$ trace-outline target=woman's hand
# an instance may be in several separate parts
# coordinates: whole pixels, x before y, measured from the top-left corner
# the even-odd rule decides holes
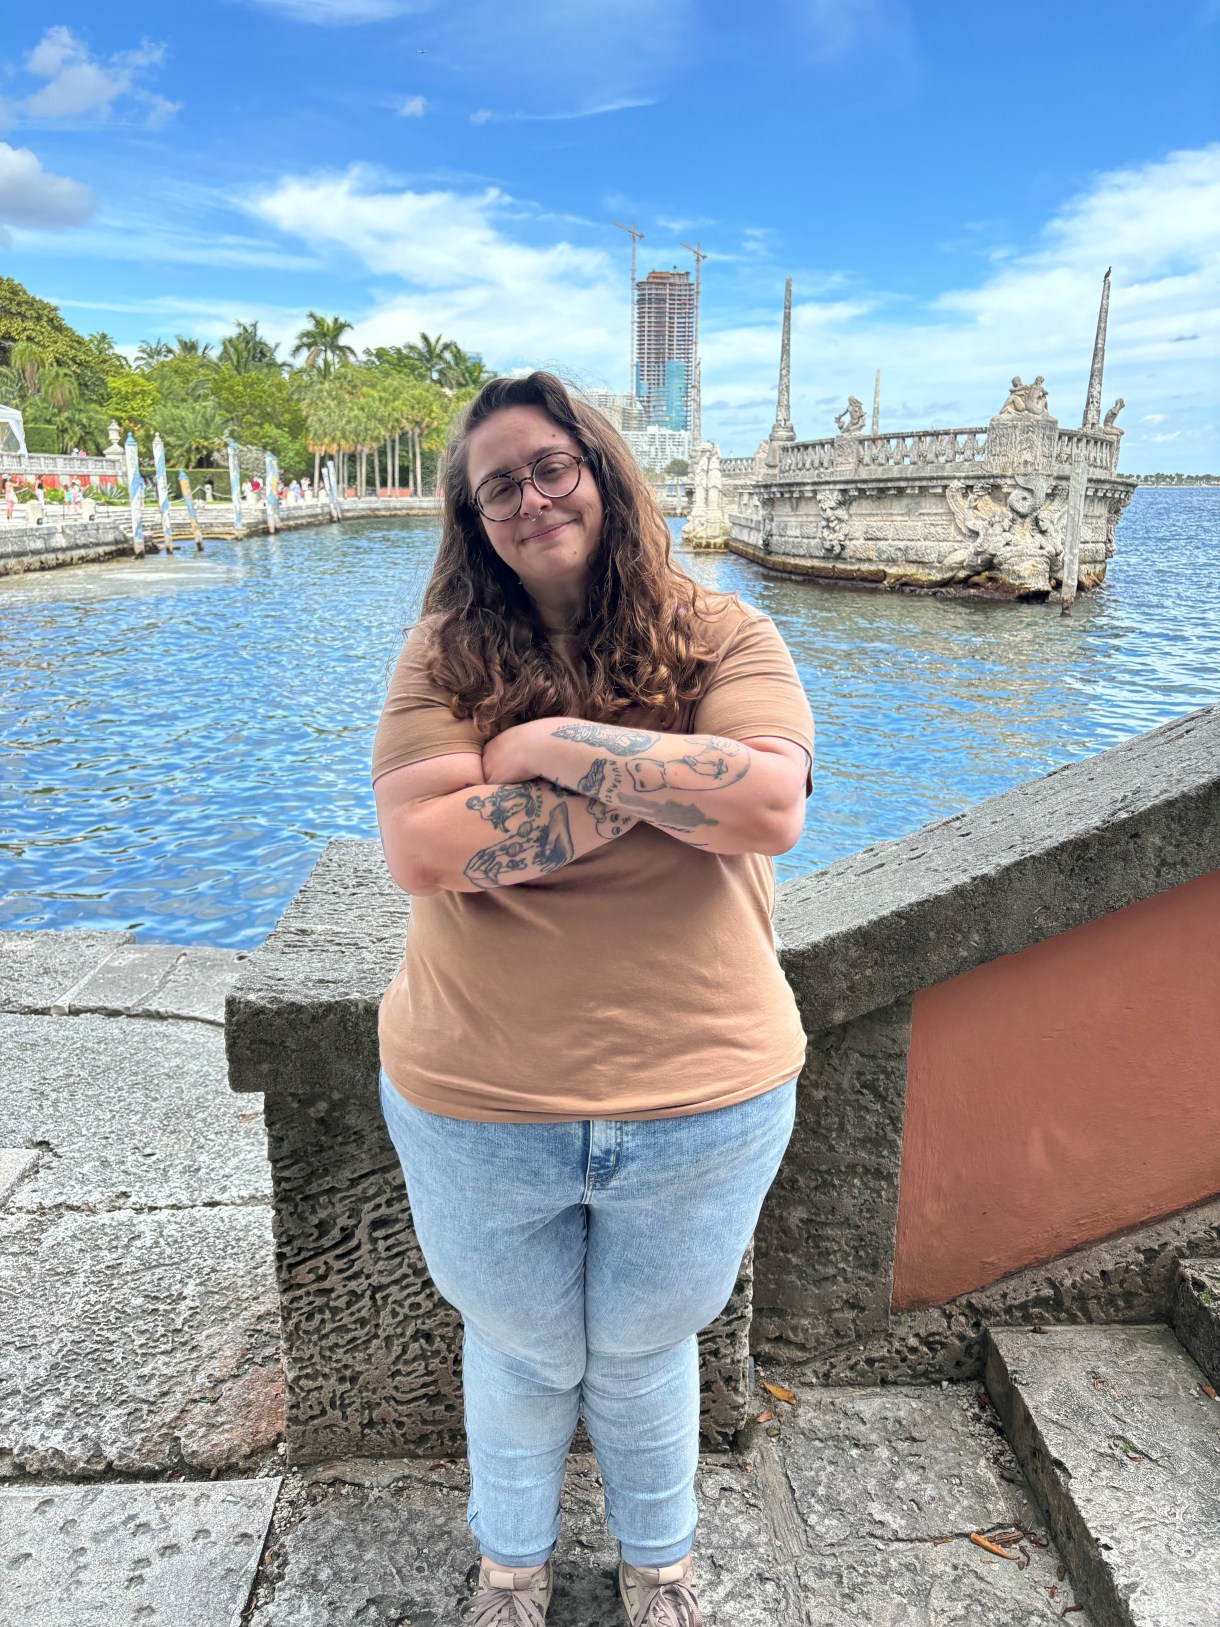
[[[543,736],[548,737],[559,718],[547,718],[534,720],[507,728],[488,742],[483,751],[483,771],[486,784],[515,784],[541,777],[538,743]]]

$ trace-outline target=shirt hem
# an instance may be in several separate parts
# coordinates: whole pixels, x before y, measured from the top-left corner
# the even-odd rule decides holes
[[[533,1109],[480,1109],[462,1104],[455,1104],[444,1096],[434,1096],[401,1087],[382,1063],[386,1077],[397,1092],[413,1107],[437,1116],[469,1122],[520,1123],[566,1123],[593,1120],[637,1120],[685,1116],[733,1106],[788,1083],[803,1070],[806,1052],[803,1047],[800,1056],[760,1081],[696,1101],[665,1108],[627,1108],[614,1112],[564,1111]]]

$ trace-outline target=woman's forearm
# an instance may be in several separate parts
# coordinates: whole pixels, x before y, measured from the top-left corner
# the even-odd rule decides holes
[[[570,791],[598,798],[603,803],[648,822],[688,844],[721,853],[783,851],[788,842],[782,834],[789,819],[790,772],[784,760],[734,740],[711,735],[665,734],[565,718],[529,725],[539,733],[531,742],[537,772]]]
[[[413,880],[419,882],[405,888],[415,896],[442,891],[479,892],[531,881],[554,871],[623,834],[637,822],[626,810],[609,807],[594,796],[569,792],[538,777],[522,783],[477,785],[421,803],[412,811],[406,839],[415,857]]]

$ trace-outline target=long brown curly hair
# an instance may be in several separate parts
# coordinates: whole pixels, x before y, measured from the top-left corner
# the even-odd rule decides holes
[[[427,670],[451,697],[454,716],[472,719],[485,740],[513,724],[545,716],[572,715],[611,722],[632,706],[658,714],[658,727],[672,728],[684,703],[697,699],[715,653],[699,636],[696,617],[721,614],[735,595],[709,595],[672,561],[669,530],[626,444],[606,418],[570,394],[558,377],[538,370],[525,378],[490,380],[471,403],[449,443],[445,458],[442,538],[420,609],[430,634]],[[577,443],[602,499],[603,519],[582,615],[574,629],[582,653],[582,680],[554,652],[530,595],[488,543],[468,480],[468,438],[475,427],[500,410],[521,405],[539,408]]]

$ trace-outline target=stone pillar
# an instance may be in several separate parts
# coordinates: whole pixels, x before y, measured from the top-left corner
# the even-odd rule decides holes
[[[1110,287],[1111,268],[1107,268],[1103,282],[1086,403],[1081,428],[1097,430],[1100,426],[1102,383]]]
[[[693,463],[694,491],[690,515],[682,533],[683,542],[692,547],[706,549],[722,548],[729,534],[728,518],[724,510],[719,451],[712,442],[702,442],[697,449]]]
[[[779,464],[779,444],[793,443],[796,438],[790,415],[791,308],[792,279],[788,277],[785,284],[785,289],[776,416],[770,435],[767,457],[767,465],[774,468]]]
[[[1048,414],[1021,413],[1000,413],[990,420],[987,433],[985,471],[992,474],[1006,474],[1022,472],[1054,472],[1059,422]]]
[[[871,434],[876,437],[879,432],[879,406],[880,384],[880,368],[876,369],[871,425]]]
[[[1061,614],[1068,615],[1078,590],[1080,547],[1088,480],[1088,445],[1082,434],[1074,446],[1066,509],[1061,580]]]

